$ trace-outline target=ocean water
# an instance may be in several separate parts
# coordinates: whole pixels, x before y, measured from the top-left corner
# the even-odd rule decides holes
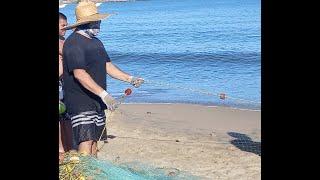
[[[133,93],[125,99],[125,103],[191,103],[218,106],[228,106],[240,108],[261,109],[261,0],[143,0],[145,1],[111,2],[101,4],[98,12],[114,13],[111,17],[101,22],[101,31],[98,37],[103,43],[113,63],[123,70],[133,75],[143,77],[147,82],[137,89],[132,87]],[[116,97],[120,97],[126,88],[130,88],[130,85],[107,77],[108,91]],[[70,24],[75,22],[74,10],[76,5],[72,4],[58,10],[67,16]],[[220,93],[226,94],[226,99],[220,99]]]

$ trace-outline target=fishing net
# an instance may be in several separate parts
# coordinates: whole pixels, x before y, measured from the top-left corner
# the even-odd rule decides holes
[[[65,154],[64,160],[59,166],[59,180],[91,180],[95,179],[108,180],[171,180],[184,179],[188,180],[199,179],[194,176],[188,175],[179,171],[178,169],[170,168],[154,168],[144,165],[136,163],[119,164],[115,164],[107,161],[100,160],[92,156],[88,155],[80,154],[76,152],[70,151]]]
[[[134,163],[118,164],[106,161],[101,160],[89,155],[80,154],[75,151],[70,151],[64,154],[64,158],[59,167],[59,179],[62,180],[127,180],[172,180],[183,179],[187,180],[200,179],[196,177],[189,175],[174,168],[155,168],[139,163]],[[132,92],[131,88],[127,88],[124,93],[118,100],[117,106],[121,104],[127,96],[129,96]],[[59,114],[65,113],[65,105],[59,100]]]

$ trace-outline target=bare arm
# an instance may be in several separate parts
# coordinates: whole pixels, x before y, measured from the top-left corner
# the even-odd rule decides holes
[[[94,81],[88,73],[83,69],[74,69],[73,72],[76,79],[88,90],[100,97],[105,104],[106,104],[108,109],[112,111],[114,111],[116,102],[114,98],[110,95]]]
[[[59,53],[59,78],[63,73],[63,66],[62,57]]]
[[[63,70],[62,55],[62,51],[64,43],[62,40],[59,40],[59,77],[63,74]]]
[[[127,82],[130,82],[131,80],[131,76],[128,74],[122,71],[117,67],[110,62],[107,62],[106,65],[106,70],[109,75],[114,78],[120,80]]]
[[[88,90],[93,93],[99,96],[100,93],[104,91],[104,89],[98,85],[84,69],[75,69],[74,71],[73,69],[74,76],[81,84],[82,85]]]

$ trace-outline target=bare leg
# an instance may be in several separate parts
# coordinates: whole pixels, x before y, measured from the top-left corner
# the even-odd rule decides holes
[[[78,148],[78,152],[81,153],[89,154],[90,155],[92,154],[91,149],[92,149],[92,145],[93,141],[91,140],[89,141],[85,141],[80,143]]]
[[[65,153],[66,152],[71,150],[72,148],[72,129],[71,120],[69,121],[70,120],[65,120],[60,122],[61,130],[61,136],[62,144],[64,148]]]
[[[97,158],[97,141],[93,141],[92,146],[92,147],[91,151],[93,156]]]
[[[59,162],[62,162],[64,157],[63,153],[65,152],[63,146],[62,141],[61,137],[62,139],[61,135],[61,131],[60,122],[59,123]]]

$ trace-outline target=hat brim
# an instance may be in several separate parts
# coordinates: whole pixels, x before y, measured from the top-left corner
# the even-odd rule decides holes
[[[110,14],[96,14],[89,16],[78,21],[74,24],[67,26],[66,26],[63,28],[61,29],[66,30],[72,29],[80,25],[96,21],[102,20],[109,17],[110,16],[112,15]]]

